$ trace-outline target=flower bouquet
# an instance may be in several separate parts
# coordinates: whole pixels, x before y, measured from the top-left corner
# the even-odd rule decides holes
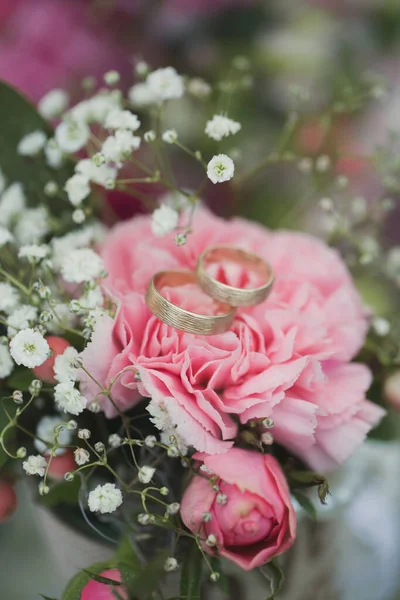
[[[231,564],[249,581],[259,570],[263,575],[260,598],[274,598],[282,592],[286,553],[296,541],[296,521],[315,518],[318,504],[328,502],[330,474],[351,456],[386,414],[380,403],[380,386],[399,358],[398,340],[390,333],[390,322],[365,305],[353,279],[370,272],[379,275],[396,295],[395,255],[379,254],[366,240],[377,234],[393,204],[383,191],[370,208],[351,192],[351,182],[337,170],[340,158],[332,145],[316,156],[305,155],[299,140],[308,117],[293,109],[264,156],[239,153],[249,142],[244,125],[228,110],[231,99],[248,93],[244,59],[234,61],[231,79],[218,86],[197,78],[183,77],[172,67],[151,70],[143,61],[136,65],[137,81],[126,94],[118,87],[119,73],[108,71],[100,90],[85,79],[85,99],[71,106],[66,92],[55,90],[41,99],[37,110],[5,83],[0,86],[0,115],[13,115],[2,127],[0,197],[1,449],[3,518],[16,502],[11,483],[17,472],[38,479],[36,500],[74,527],[111,546],[109,560],[83,566],[66,587],[62,600],[174,598],[209,598],[219,589],[220,597],[235,598]],[[277,230],[234,216],[228,220],[213,213],[236,213],[260,185],[260,175],[276,168],[316,201],[311,211],[328,241],[298,230]],[[202,127],[195,140],[180,130],[179,113],[184,100]],[[338,115],[355,109],[352,96],[320,119],[326,141]],[[375,97],[375,83],[366,82],[358,97]],[[119,222],[115,208],[122,205],[132,216]],[[309,204],[302,228],[309,222]],[[373,381],[372,400],[366,397]]]

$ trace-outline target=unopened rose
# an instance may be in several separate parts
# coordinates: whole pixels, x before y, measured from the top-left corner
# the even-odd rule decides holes
[[[186,526],[195,534],[200,533],[204,550],[212,554],[216,551],[220,555],[238,564],[244,569],[249,570],[262,565],[291,547],[296,537],[296,515],[290,500],[288,487],[285,478],[277,461],[270,455],[234,448],[224,454],[211,456],[201,453],[195,455],[207,468],[206,473],[211,472],[212,482],[204,476],[195,476],[185,491],[181,505],[181,517]],[[211,513],[211,520],[204,520],[204,513]],[[220,491],[212,489],[216,482]],[[210,545],[215,541],[216,545]]]
[[[4,480],[0,480],[0,524],[7,520],[15,511],[17,506],[17,499],[15,491],[13,485],[9,482]]]
[[[124,585],[115,586],[104,583],[101,583],[92,579],[82,590],[80,600],[115,600],[116,596],[122,600],[128,600],[128,595]],[[121,582],[122,578],[120,571],[117,569],[109,569],[99,573],[100,576],[116,581]],[[118,597],[117,595],[113,592],[118,592]]]

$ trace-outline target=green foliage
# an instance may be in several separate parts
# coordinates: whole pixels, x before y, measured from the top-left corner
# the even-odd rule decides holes
[[[274,559],[267,564],[261,567],[260,566],[260,571],[268,581],[270,586],[271,593],[265,600],[274,600],[278,595],[282,591],[284,583],[284,574],[282,569],[278,563],[277,559]]]
[[[212,568],[214,572],[218,572],[220,576],[217,584],[223,593],[227,595],[229,594],[229,589],[228,580],[224,572],[222,567],[221,560],[217,557],[212,557],[210,561]]]
[[[6,380],[6,384],[8,388],[13,391],[15,390],[28,391],[30,385],[32,381],[35,377],[32,370],[28,369],[24,367],[15,367],[12,373]]]
[[[75,477],[72,482],[68,482],[62,481],[51,486],[49,493],[43,496],[39,496],[38,500],[40,504],[49,508],[55,507],[61,504],[78,505],[78,498],[81,482],[80,477]]]
[[[320,500],[322,504],[326,504],[326,498],[328,494],[330,494],[328,482],[327,478],[322,475],[315,472],[306,470],[302,471],[298,470],[291,470],[287,474],[289,481],[293,487],[310,487],[317,486],[318,490],[318,495]]]
[[[302,493],[298,491],[293,491],[293,494],[296,499],[305,512],[313,519],[317,519],[317,513],[316,509],[314,505],[308,497]]]
[[[26,197],[30,204],[35,205],[46,200],[43,191],[45,184],[52,179],[62,187],[72,171],[72,165],[67,165],[56,170],[51,168],[47,165],[43,154],[33,158],[21,156],[17,153],[17,146],[22,137],[37,130],[43,131],[51,138],[52,132],[50,125],[44,120],[30,101],[5,82],[0,81],[0,165],[8,183],[19,181],[23,184]],[[52,199],[51,205],[55,215],[62,205],[60,200]]]
[[[193,543],[190,548],[185,557],[181,568],[180,593],[181,598],[187,600],[200,600],[200,591],[202,575],[202,569],[203,559],[201,553],[196,545]]]

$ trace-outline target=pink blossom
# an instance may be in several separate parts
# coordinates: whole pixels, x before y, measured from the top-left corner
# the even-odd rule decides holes
[[[15,490],[11,482],[4,480],[0,480],[0,524],[4,523],[15,511],[17,507],[17,499],[16,495]]]
[[[128,595],[124,585],[115,586],[104,583],[101,583],[92,579],[89,583],[84,586],[80,595],[81,600],[113,600],[117,597],[113,592],[114,589],[122,600],[128,600]],[[100,576],[116,581],[121,582],[122,578],[120,571],[117,569],[113,568],[111,569],[107,569],[100,573]]]
[[[248,570],[262,565],[291,547],[296,537],[296,515],[290,500],[288,487],[278,462],[269,454],[263,455],[257,452],[234,448],[222,455],[209,456],[199,453],[195,455],[213,475],[213,483],[218,484],[219,492],[214,491],[213,487],[206,477],[195,476],[184,493],[181,505],[181,514],[183,522],[194,533],[199,534],[203,540],[203,549],[212,554],[217,553]],[[210,536],[215,536],[218,545],[213,548],[204,542]],[[205,522],[204,513],[211,513],[211,520]]]
[[[217,218],[203,208],[196,212],[194,230],[185,246],[177,247],[172,236],[155,239],[151,232],[151,216],[140,216],[114,227],[105,242],[102,253],[109,276],[106,281],[107,292],[119,306],[115,319],[106,316],[98,322],[92,341],[83,354],[85,366],[103,387],[108,387],[113,377],[112,398],[124,410],[134,406],[143,396],[152,398],[152,404],[168,415],[186,444],[209,454],[222,453],[230,449],[238,431],[238,418],[244,425],[249,419],[270,417],[276,424],[272,430],[273,438],[316,469],[325,470],[340,464],[361,444],[369,430],[380,420],[385,411],[365,399],[370,382],[370,373],[366,366],[350,362],[362,346],[367,328],[366,312],[345,265],[337,252],[309,235],[292,232],[271,232],[261,226],[239,219],[228,221]],[[270,262],[274,269],[276,280],[270,297],[260,305],[238,310],[232,328],[219,336],[200,336],[179,331],[163,323],[150,312],[143,299],[146,288],[155,271],[178,268],[194,269],[199,255],[206,247],[219,243],[230,243],[256,252]],[[206,313],[215,311],[213,301],[194,285],[162,291],[174,302],[190,310]],[[256,283],[251,274],[231,264],[219,265],[215,274],[220,280],[233,286],[250,287]],[[96,396],[108,418],[116,415],[114,407],[92,380],[86,377],[82,382],[83,394],[90,399]]]
[[[126,65],[127,59],[118,45],[109,34],[110,28],[104,27],[90,10],[87,2],[75,2],[47,0],[19,0],[13,3],[5,2],[3,19],[3,3],[0,12],[0,24],[2,28],[0,43],[0,77],[23,91],[32,99],[36,101],[53,88],[77,83],[79,79],[88,75],[100,75],[112,68],[121,68]]]

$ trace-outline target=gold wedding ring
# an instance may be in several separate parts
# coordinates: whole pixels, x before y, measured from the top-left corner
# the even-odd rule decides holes
[[[160,291],[163,287],[179,287],[188,284],[198,284],[195,272],[188,270],[169,270],[156,273],[152,279],[147,289],[146,296],[146,303],[150,310],[163,322],[180,330],[195,334],[212,335],[225,332],[229,329],[233,321],[236,309],[227,303],[215,300],[216,309],[224,313],[219,315],[204,315],[191,312],[180,307],[165,298]]]
[[[205,293],[217,300],[236,307],[241,306],[252,306],[263,302],[267,297],[271,291],[274,279],[274,274],[272,268],[269,264],[256,254],[239,248],[234,246],[222,245],[207,248],[200,256],[197,263],[196,272],[198,283]],[[264,283],[260,287],[248,289],[249,288],[238,288],[227,285],[213,278],[207,270],[207,266],[211,263],[225,262],[223,261],[233,262],[259,275]]]

